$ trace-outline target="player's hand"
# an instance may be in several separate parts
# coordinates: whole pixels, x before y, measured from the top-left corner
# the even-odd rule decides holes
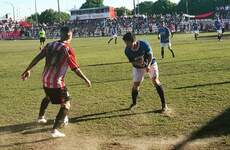
[[[88,87],[92,87],[91,81],[88,79],[85,80],[85,81]]]
[[[147,66],[146,68],[146,72],[149,72],[150,70],[150,66]]]
[[[30,71],[26,71],[21,75],[21,79],[24,81],[27,80],[30,76]]]

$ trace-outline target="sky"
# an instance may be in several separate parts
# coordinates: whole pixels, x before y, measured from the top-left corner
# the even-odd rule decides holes
[[[55,10],[59,9],[58,8],[57,1],[58,0],[0,0],[0,7],[1,5],[0,14],[0,18],[6,14],[8,13],[10,17],[14,18],[13,17],[13,8],[14,6],[15,14],[15,18],[18,19],[22,19],[26,17],[26,16],[30,16],[31,14],[35,13],[35,1],[36,1],[37,6],[37,10],[39,13],[47,9],[51,8]],[[60,4],[60,7],[61,11],[68,12],[69,12],[70,9],[75,8],[80,8],[80,6],[87,0],[59,0]],[[129,9],[133,9],[133,0],[104,0],[104,5],[109,6],[117,7],[121,7],[123,6]],[[146,1],[157,1],[155,0],[136,0],[136,3]],[[178,0],[169,0],[176,3],[177,3],[180,1]]]

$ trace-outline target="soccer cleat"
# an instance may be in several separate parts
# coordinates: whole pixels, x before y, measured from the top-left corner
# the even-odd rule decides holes
[[[129,107],[130,111],[135,105],[136,107],[136,103],[132,103]]]
[[[166,105],[162,106],[162,112],[167,112],[168,110],[168,106],[165,104]]]
[[[53,129],[55,130],[51,132],[51,136],[54,138],[58,138],[65,137],[65,135],[66,134],[62,133],[56,129]]]
[[[43,124],[47,123],[47,121],[44,116],[40,117],[39,117],[37,121],[38,123]]]

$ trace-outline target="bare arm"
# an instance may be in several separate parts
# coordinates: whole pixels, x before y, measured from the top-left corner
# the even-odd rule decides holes
[[[153,56],[154,55],[150,54],[148,56],[148,63],[146,67],[146,70],[148,73],[152,62]]]
[[[88,86],[89,87],[93,86],[91,85],[91,81],[86,77],[80,69],[81,68],[77,68],[72,70],[72,72],[73,70],[75,74],[85,81]]]
[[[30,75],[30,71],[39,61],[45,57],[45,55],[44,51],[41,51],[31,62],[24,72],[22,73],[21,78],[22,80],[26,80]]]

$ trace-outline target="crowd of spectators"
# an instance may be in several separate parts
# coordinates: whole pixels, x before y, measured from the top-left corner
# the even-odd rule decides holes
[[[80,20],[70,21],[66,23],[62,24],[46,25],[44,24],[37,26],[26,27],[21,25],[20,22],[14,21],[10,19],[0,21],[0,38],[1,40],[1,33],[14,32],[19,32],[22,39],[26,39],[30,38],[34,39],[38,38],[38,32],[41,26],[46,32],[47,38],[59,38],[59,29],[64,25],[69,25],[73,27],[73,32],[75,37],[79,37],[102,36],[109,36],[112,28],[117,27],[118,35],[122,35],[128,31],[132,31],[138,34],[147,34],[156,33],[158,30],[158,25],[160,21],[164,21],[168,27],[176,32],[191,32],[191,25],[194,20],[186,18],[182,15],[178,14],[171,15],[173,14],[167,14],[165,15],[158,15],[144,16],[146,15],[126,16],[118,17],[115,19],[102,19]],[[201,33],[203,31],[207,32],[210,31],[214,31],[214,19],[203,19],[198,21]],[[230,30],[230,18],[225,18],[227,19],[223,19],[225,26],[225,30]]]

